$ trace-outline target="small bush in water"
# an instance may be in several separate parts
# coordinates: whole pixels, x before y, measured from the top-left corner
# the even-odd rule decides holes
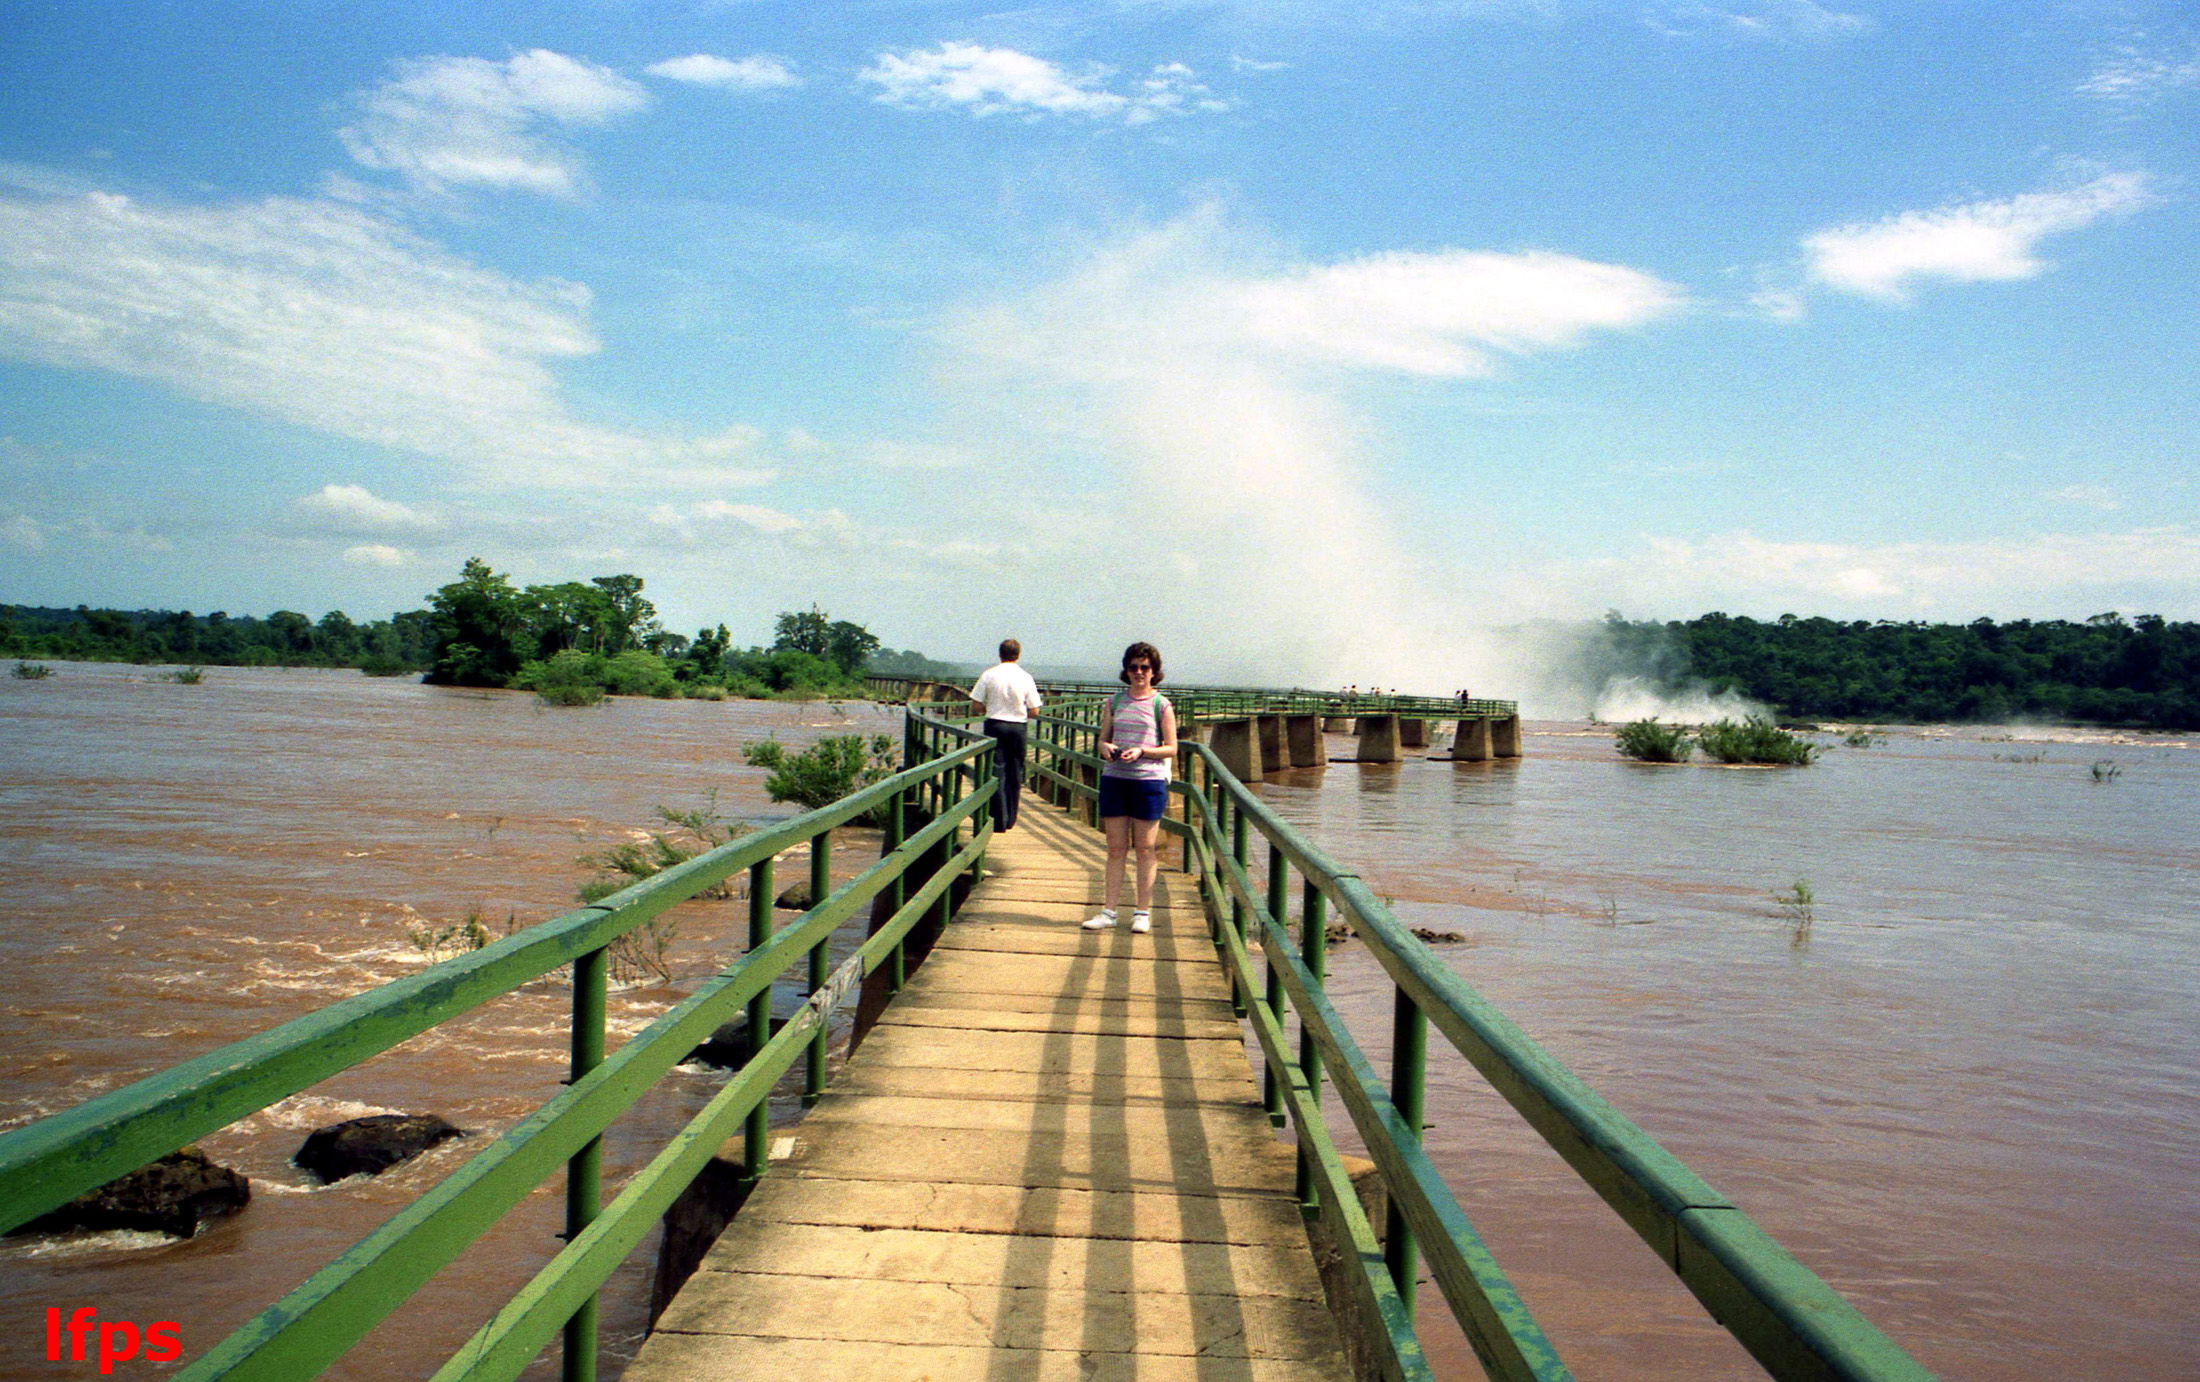
[[[12,675],[17,679],[43,679],[51,675],[51,670],[46,664],[18,661],[14,666]]]
[[[1803,766],[1811,763],[1819,751],[1817,745],[1779,728],[1769,719],[1753,716],[1742,721],[1722,720],[1702,728],[1698,734],[1698,742],[1706,754],[1723,762]]]
[[[811,747],[791,756],[776,739],[749,745],[744,750],[744,761],[767,769],[766,791],[774,801],[791,801],[810,809],[820,808],[889,776],[896,769],[894,738],[890,735],[874,735],[867,744],[861,735],[824,736]],[[883,814],[874,810],[872,824]]]
[[[1618,751],[1626,757],[1646,762],[1677,763],[1687,761],[1692,754],[1694,746],[1686,730],[1679,726],[1662,725],[1654,718],[1630,722],[1618,731],[1616,741]]]

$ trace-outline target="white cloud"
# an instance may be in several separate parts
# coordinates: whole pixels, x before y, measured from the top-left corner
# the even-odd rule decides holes
[[[1093,495],[1061,495],[1061,515],[1032,515],[1031,541],[1075,540],[1046,548],[1050,588],[1121,588],[1173,554],[1197,553],[1197,563],[1162,565],[1172,598],[1105,610],[1078,630],[1080,639],[1150,637],[1165,647],[1200,647],[1202,676],[1326,682],[1408,681],[1409,665],[1440,666],[1451,629],[1431,630],[1409,566],[1412,528],[1382,511],[1366,474],[1365,425],[1346,366],[1430,379],[1488,373],[1498,352],[1524,354],[1576,344],[1597,328],[1639,324],[1676,309],[1679,295],[1646,274],[1551,254],[1496,255],[1467,251],[1378,255],[1332,264],[1273,264],[1256,237],[1235,231],[1211,208],[1106,245],[1060,281],[974,310],[941,333],[961,354],[959,413],[974,430],[997,418],[982,455],[1077,459]]]
[[[1166,116],[1217,112],[1229,107],[1195,79],[1192,70],[1176,62],[1157,66],[1126,95],[1103,85],[1112,73],[1098,67],[1076,75],[1047,60],[1014,50],[950,41],[933,50],[881,54],[858,78],[878,87],[878,102],[912,108],[964,108],[979,116],[1006,113],[1087,117],[1141,124]]]
[[[963,468],[971,465],[976,458],[968,451],[954,446],[930,443],[916,443],[881,440],[867,444],[860,452],[863,461],[877,468],[895,470],[943,470]]]
[[[338,132],[351,156],[364,167],[397,173],[419,190],[440,194],[460,187],[489,187],[571,198],[584,184],[579,153],[553,138],[543,126],[593,126],[644,109],[649,99],[643,87],[607,68],[538,48],[500,63],[478,58],[437,57],[400,62],[397,76],[359,97],[360,116]]]
[[[2101,485],[2080,483],[2067,486],[2049,493],[2048,497],[2060,502],[2105,512],[2114,511],[2122,507],[2122,499],[2115,491]]]
[[[1875,24],[1868,16],[1830,9],[1811,0],[1750,0],[1715,4],[1688,1],[1658,5],[1646,15],[1646,22],[1663,33],[1686,37],[1704,36],[1762,40],[1816,40],[1846,37],[1870,31]]]
[[[476,266],[386,220],[332,201],[278,197],[201,206],[158,205],[100,192],[61,196],[15,191],[0,179],[0,355],[58,367],[95,369],[153,381],[189,396],[456,463],[473,482],[492,485],[595,487],[625,484],[646,476],[669,484],[747,485],[770,479],[754,429],[735,428],[703,437],[664,436],[598,427],[572,417],[550,366],[597,351],[585,287],[555,280],[521,281]]]
[[[762,506],[732,503],[720,500],[709,500],[695,506],[694,513],[701,518],[733,520],[768,534],[784,533],[802,527],[802,521],[784,512]]]
[[[2106,174],[2071,190],[2025,194],[1999,200],[1956,205],[1929,212],[1907,212],[1875,222],[1851,224],[1816,233],[1803,240],[1810,275],[1819,282],[1849,292],[1893,302],[1908,301],[1911,281],[1935,278],[1963,282],[2004,281],[2032,278],[2048,267],[2035,251],[2045,237],[2089,226],[2103,217],[2131,213],[2156,201],[2143,173]]]
[[[362,544],[347,548],[343,554],[343,560],[350,564],[393,568],[405,566],[414,560],[414,553],[394,546],[383,544]]]
[[[1619,557],[1556,566],[1530,577],[1532,585],[1571,600],[1577,610],[1607,607],[1616,588],[1638,606],[1670,612],[1707,609],[1794,609],[1852,617],[1968,618],[1984,613],[2200,604],[2200,534],[2176,525],[2112,533],[2047,533],[1962,542],[1899,542],[1874,545],[1764,539],[1745,531],[1692,539],[1645,537],[1638,549]]]
[[[379,498],[362,486],[329,484],[314,494],[301,497],[293,502],[293,509],[301,515],[337,528],[355,529],[426,528],[436,525],[433,518],[398,502]]]
[[[2189,44],[2176,55],[2146,51],[2134,46],[2125,46],[2100,63],[2076,89],[2079,94],[2118,105],[2134,106],[2147,104],[2174,90],[2200,87],[2200,46]]]
[[[26,551],[41,551],[46,545],[45,533],[41,525],[27,514],[18,513],[8,518],[4,523],[0,523],[0,543]]]
[[[1489,373],[1492,352],[1521,353],[1572,346],[1591,330],[1634,327],[1672,313],[1683,301],[1677,289],[1639,270],[1547,252],[1501,253],[1456,250],[1428,253],[1386,253],[1231,285],[1221,293],[1242,316],[1248,337],[1305,358],[1427,376],[1463,376]]]
[[[650,75],[685,83],[753,91],[766,91],[799,87],[803,82],[785,61],[775,56],[760,54],[733,60],[708,54],[698,53],[657,63],[645,69]]]

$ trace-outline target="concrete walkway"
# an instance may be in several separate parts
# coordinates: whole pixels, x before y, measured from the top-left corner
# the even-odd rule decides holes
[[[743,1382],[778,1377],[890,1382],[918,1379],[1196,1379],[1200,1382],[1307,1382],[1348,1376],[1292,1194],[1294,1154],[1266,1122],[1191,878],[1164,870],[1151,936],[1114,932],[1080,930],[1099,900],[1103,848],[1097,834],[1027,797],[1021,824],[989,846],[990,873],[820,1104],[791,1133],[794,1141],[670,1307],[626,1376],[630,1382]]]

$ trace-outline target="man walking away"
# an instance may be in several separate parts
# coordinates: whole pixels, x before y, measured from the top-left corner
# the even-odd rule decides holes
[[[984,734],[996,740],[999,782],[994,819],[995,830],[1011,830],[1016,823],[1025,764],[1028,714],[1044,705],[1033,677],[1018,665],[1021,649],[1019,641],[1010,637],[999,644],[1000,662],[982,674],[969,692],[969,698],[985,708]]]

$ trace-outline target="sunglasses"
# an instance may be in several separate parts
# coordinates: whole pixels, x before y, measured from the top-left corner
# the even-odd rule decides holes
[[[1153,668],[1151,663],[1140,661],[1126,664],[1125,671],[1142,671],[1151,672]]]

